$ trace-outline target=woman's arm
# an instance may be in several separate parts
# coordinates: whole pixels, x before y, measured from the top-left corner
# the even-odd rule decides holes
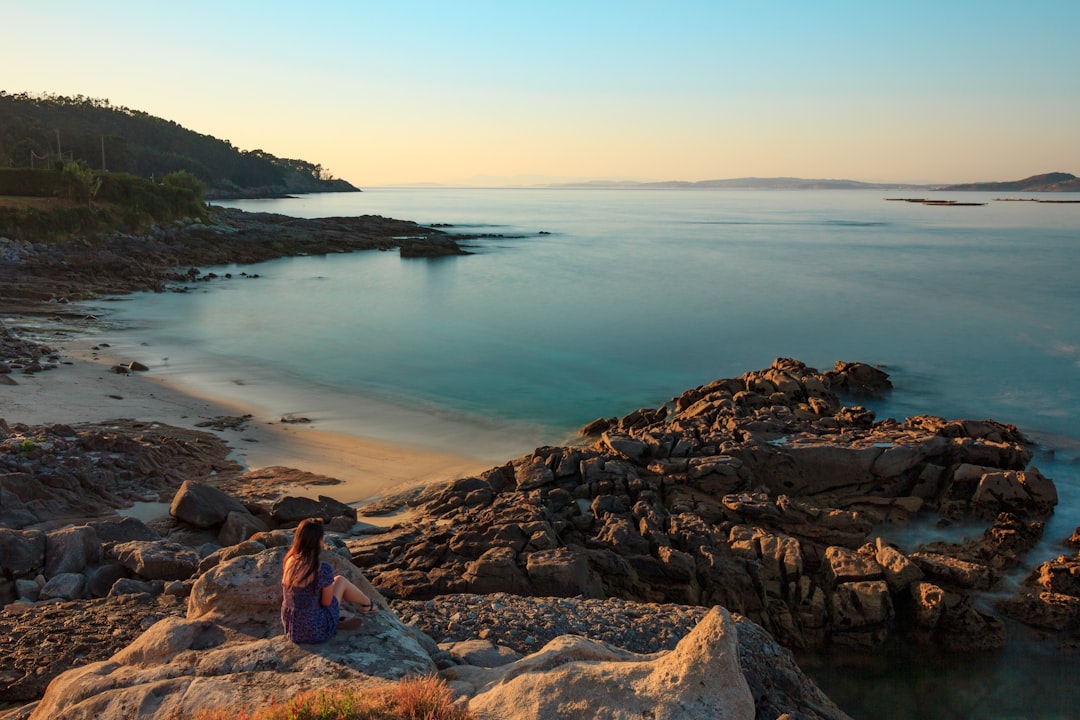
[[[321,562],[318,571],[318,581],[320,596],[320,602],[321,606],[326,607],[330,606],[335,595],[334,581],[335,577],[331,566],[325,562]]]

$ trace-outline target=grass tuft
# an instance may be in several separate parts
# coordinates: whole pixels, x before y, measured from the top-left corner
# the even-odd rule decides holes
[[[220,709],[206,710],[195,715],[195,720],[477,720],[464,707],[454,705],[450,691],[443,680],[433,676],[402,680],[396,684],[374,689],[360,690],[313,691],[301,694],[286,702],[250,710]]]

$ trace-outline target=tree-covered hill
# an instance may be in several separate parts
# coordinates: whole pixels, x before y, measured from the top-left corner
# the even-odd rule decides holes
[[[0,167],[47,167],[60,156],[64,160],[82,160],[91,168],[157,178],[185,169],[206,183],[209,197],[262,196],[309,192],[356,191],[355,187],[343,180],[335,179],[324,166],[303,160],[279,158],[262,150],[240,150],[227,141],[186,129],[174,122],[155,117],[143,112],[113,105],[107,100],[77,96],[72,98],[52,95],[9,94],[0,90]]]

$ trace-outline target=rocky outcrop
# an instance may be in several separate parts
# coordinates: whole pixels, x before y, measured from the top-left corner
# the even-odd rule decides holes
[[[459,625],[485,636],[465,645],[439,647],[424,631],[440,612],[409,612],[410,624],[402,623],[351,561],[348,547],[337,534],[329,533],[324,558],[376,600],[377,613],[346,617],[338,636],[322,646],[297,646],[280,637],[280,576],[282,559],[293,537],[289,529],[257,532],[238,544],[221,547],[202,558],[169,538],[196,538],[206,530],[177,528],[165,539],[132,518],[114,518],[48,532],[7,530],[0,533],[5,568],[43,597],[76,598],[108,591],[103,599],[37,603],[27,596],[0,613],[0,637],[7,636],[10,652],[0,664],[4,696],[16,700],[41,700],[16,712],[13,717],[127,718],[135,707],[141,718],[186,716],[205,708],[251,708],[274,699],[286,699],[309,688],[359,687],[435,671],[469,673],[464,664],[495,668],[522,661],[509,672],[519,675],[529,666],[532,681],[543,682],[535,668],[558,666],[578,680],[565,689],[586,699],[605,692],[602,680],[565,663],[580,655],[551,652],[555,647],[606,647],[621,660],[613,675],[639,679],[617,702],[628,709],[652,703],[660,689],[649,680],[668,676],[660,706],[733,707],[769,720],[785,711],[802,708],[808,720],[845,718],[796,667],[790,655],[757,626],[716,609],[706,623],[707,608],[680,606],[656,607],[606,601],[560,600],[556,614],[544,608],[545,599],[497,595],[482,630],[467,622]],[[524,630],[555,644],[538,657],[535,638],[528,637],[522,653],[491,642]],[[463,684],[457,688],[469,698],[483,688]],[[711,689],[701,693],[696,681],[708,675]],[[564,567],[557,552],[549,558],[553,568]],[[461,598],[445,600],[459,609],[452,617],[460,618]],[[52,577],[40,586],[47,565]],[[641,647],[641,638],[660,645]],[[621,623],[624,633],[610,634]],[[44,658],[41,646],[53,648]]]
[[[211,208],[206,221],[192,221],[153,226],[135,234],[119,232],[84,238],[77,242],[48,244],[16,238],[18,263],[0,263],[0,303],[41,302],[52,299],[83,298],[92,295],[186,287],[202,278],[197,266],[248,264],[283,257],[399,248],[403,257],[433,257],[469,254],[459,243],[468,239],[414,223],[376,216],[303,219],[268,213],[250,213],[235,209]],[[176,268],[191,268],[179,273]]]
[[[186,480],[173,497],[170,507],[170,515],[190,525],[200,528],[206,528],[223,525],[231,512],[246,513],[246,509],[242,503],[214,487]]]
[[[468,708],[480,716],[509,720],[555,717],[627,719],[647,716],[684,720],[711,717],[751,720],[755,716],[752,696],[740,669],[735,624],[726,611],[715,607],[673,650],[658,657],[639,656],[586,638],[566,635],[551,642],[533,656],[493,669],[464,666],[443,671],[454,689],[470,697]]]
[[[0,322],[0,385],[18,385],[17,374],[30,374],[58,368],[60,361],[59,354],[48,346],[22,337]],[[6,433],[10,430],[0,420],[0,433]],[[0,238],[0,249],[4,249],[3,238]],[[0,265],[7,264],[0,261]]]
[[[308,514],[325,517],[334,527],[348,529],[356,522],[355,509],[331,499],[281,498],[282,489],[298,478],[328,484],[337,481],[280,469],[268,483],[258,483],[262,492],[274,488],[268,497],[253,495],[247,505],[214,486],[231,487],[263,478],[266,473],[244,472],[227,457],[230,448],[214,435],[160,424],[121,420],[97,424],[32,427],[0,421],[0,602],[103,598],[116,592],[163,591],[156,581],[183,581],[192,576],[204,556],[223,546],[232,546],[270,528],[293,525]],[[154,529],[134,519],[109,516],[86,523],[86,517],[104,516],[137,501],[171,499],[172,521],[156,521]],[[58,527],[79,518],[77,527]],[[19,530],[28,526],[55,530]]]
[[[283,698],[308,687],[356,686],[440,668],[480,707],[547,708],[610,695],[613,712],[638,713],[659,675],[693,681],[725,665],[720,695],[677,684],[672,707],[744,708],[745,695],[730,672],[733,638],[756,717],[843,718],[768,633],[790,647],[879,647],[895,635],[956,651],[993,648],[1005,643],[1004,623],[982,601],[1041,539],[1044,517],[1057,501],[1053,483],[1032,467],[1024,439],[1009,425],[926,417],[878,422],[864,407],[844,407],[833,387],[864,395],[889,391],[880,371],[847,362],[824,374],[791,360],[778,360],[770,368],[696,388],[660,407],[591,423],[588,446],[543,448],[482,474],[403,495],[417,519],[370,535],[354,528],[356,512],[326,496],[314,501],[258,492],[237,501],[219,489],[243,486],[238,472],[206,461],[214,452],[158,426],[109,424],[116,437],[60,426],[44,429],[2,425],[8,472],[0,481],[20,521],[52,517],[44,529],[0,529],[0,595],[16,602],[0,617],[42,622],[52,607],[91,608],[132,625],[120,607],[173,607],[162,622],[125,650],[104,641],[82,657],[60,652],[46,671],[32,662],[0,664],[7,687],[30,693],[60,671],[34,716],[121,717],[121,707],[183,715],[211,705],[236,708],[264,701],[270,677]],[[339,637],[315,650],[301,650],[279,637],[280,564],[297,518],[312,515],[328,520],[329,561],[376,597],[386,592],[409,624],[384,609],[349,623]],[[1025,595],[999,608],[1071,643],[1077,635],[1076,557],[1062,555],[1029,579]],[[57,466],[86,486],[100,507],[150,497],[135,494],[137,469],[157,499],[189,480],[173,500],[173,518],[147,525],[113,518],[62,528],[57,522],[86,507],[69,483],[49,480]],[[918,517],[984,522],[985,533],[972,541],[905,547],[889,541],[890,528]],[[117,479],[73,461],[99,444],[116,449],[106,463]],[[598,674],[577,664],[585,656],[618,662]],[[447,643],[480,640],[490,648],[441,648],[420,629]],[[637,691],[619,695],[604,683],[617,676]],[[567,673],[555,690],[536,667]],[[691,631],[714,606],[722,606],[696,636]],[[134,437],[152,431],[165,450]],[[472,658],[488,670],[453,669]],[[354,565],[364,566],[374,583],[370,586]]]
[[[489,654],[510,658],[499,666],[532,654],[564,635],[586,638],[642,656],[657,657],[671,650],[696,627],[710,610],[702,606],[642,604],[618,599],[544,598],[497,593],[489,595],[443,595],[428,601],[393,600],[390,605],[407,622],[426,632],[453,655],[459,643],[473,648],[485,643]],[[774,720],[786,714],[805,720],[840,720],[846,717],[797,666],[790,651],[779,645],[764,629],[742,616],[734,615],[741,669],[754,701],[758,720]],[[489,666],[482,662],[468,662],[473,665]]]
[[[344,623],[337,636],[321,645],[295,645],[280,635],[280,564],[291,537],[285,530],[260,534],[234,548],[225,548],[194,583],[184,616],[169,614],[108,659],[90,661],[54,678],[40,701],[17,712],[21,718],[157,718],[188,717],[209,708],[239,711],[290,698],[307,689],[364,688],[400,678],[435,673],[439,667],[457,692],[477,707],[515,707],[517,718],[549,718],[548,709],[578,700],[593,717],[599,708],[610,709],[612,718],[656,706],[664,717],[700,717],[702,713],[721,712],[727,717],[769,718],[805,707],[808,720],[846,719],[798,670],[787,653],[759,628],[720,609],[676,608],[672,613],[694,618],[672,640],[675,649],[646,656],[578,636],[555,637],[547,649],[527,657],[496,648],[485,655],[487,668],[466,666],[467,653],[450,654],[417,628],[403,624],[349,561],[344,545],[331,535],[328,539],[339,549],[323,558],[373,596],[379,610]],[[498,632],[522,625],[511,612],[488,627]],[[503,605],[519,607],[537,603],[535,599],[503,596]],[[623,603],[622,610],[643,618],[656,610]],[[99,601],[103,610],[132,602],[140,595],[130,600]],[[598,629],[611,614],[600,607]],[[568,602],[564,616],[574,615],[576,600]],[[612,664],[581,663],[601,657]],[[22,612],[38,612],[34,605]]]
[[[473,478],[464,478],[407,498],[419,518],[387,533],[348,541],[355,561],[367,569],[374,584],[397,598],[425,598],[448,593],[492,593],[624,598],[642,602],[718,604],[749,616],[791,647],[813,648],[832,643],[876,647],[897,633],[951,647],[1001,645],[1005,637],[999,620],[978,609],[974,596],[995,586],[1042,534],[1042,519],[1057,501],[1053,483],[1027,464],[1032,454],[1014,427],[989,421],[946,420],[927,416],[878,422],[864,407],[843,407],[834,386],[864,395],[888,391],[888,378],[879,370],[856,363],[841,363],[824,374],[793,360],[779,359],[768,368],[690,390],[663,406],[589,424],[589,447],[546,447]],[[943,521],[992,519],[982,539],[962,545],[903,549],[887,540],[890,527],[936,513]]]
[[[135,707],[140,718],[188,717],[205,708],[249,708],[274,700],[284,700],[313,687],[360,686],[386,680],[432,673],[436,669],[430,654],[439,650],[429,638],[403,624],[386,609],[363,616],[358,628],[341,631],[334,639],[318,646],[298,646],[280,635],[280,567],[289,537],[272,536],[268,539],[282,544],[269,548],[255,541],[244,552],[219,563],[195,581],[184,617],[172,617],[155,624],[131,644],[107,660],[84,665],[55,678],[30,718],[128,718]],[[378,599],[377,595],[347,558],[347,554],[329,553],[323,558]]]
[[[1063,647],[1074,650],[1080,646],[1080,554],[1059,556],[1041,564],[1027,577],[1014,596],[997,601],[997,608],[1007,615],[1054,639]]]
[[[0,425],[0,526],[16,529],[44,522],[100,516],[142,500],[158,500],[160,495],[171,496],[184,480],[209,478],[214,473],[240,469],[227,456],[230,448],[214,435],[155,423],[118,420],[105,423],[32,427],[20,424]]]
[[[198,556],[191,550],[162,540],[144,524],[131,518],[67,527],[52,531],[0,529],[0,600],[31,602],[56,598],[68,600],[102,598],[112,593],[115,582],[137,576],[145,580],[166,579],[182,579],[190,576],[198,564]],[[108,538],[142,537],[150,539],[121,542],[101,539],[98,529]]]

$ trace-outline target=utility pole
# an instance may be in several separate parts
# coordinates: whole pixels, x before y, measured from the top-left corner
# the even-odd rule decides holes
[[[102,161],[101,159],[102,173],[106,172],[105,147],[104,138],[104,134],[101,137],[101,155]]]
[[[56,129],[57,143],[57,147],[58,151],[57,155],[59,160],[62,162],[62,156],[60,140],[60,136],[59,129]]]

